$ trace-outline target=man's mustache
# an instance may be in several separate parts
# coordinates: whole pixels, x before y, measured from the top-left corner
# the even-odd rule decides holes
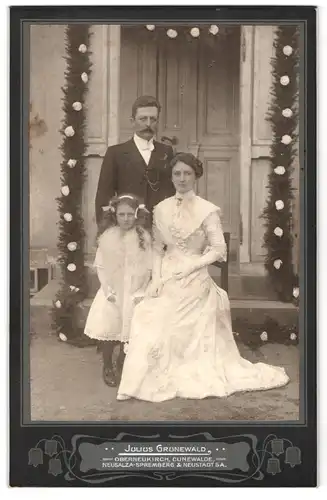
[[[146,129],[142,130],[142,132],[153,132],[153,130],[151,128],[147,127]]]

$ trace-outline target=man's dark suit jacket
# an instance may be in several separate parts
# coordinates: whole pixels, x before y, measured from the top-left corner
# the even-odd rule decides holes
[[[154,140],[154,149],[151,154],[149,165],[146,164],[133,139],[126,142],[115,145],[108,148],[102,164],[95,201],[96,217],[97,225],[100,221],[103,213],[102,207],[108,205],[109,201],[115,194],[130,193],[139,196],[150,210],[162,200],[171,196],[175,193],[171,179],[171,172],[169,164],[173,156],[173,151],[171,147]],[[151,183],[158,180],[158,184],[154,187],[157,191],[152,190],[147,180],[147,176]]]

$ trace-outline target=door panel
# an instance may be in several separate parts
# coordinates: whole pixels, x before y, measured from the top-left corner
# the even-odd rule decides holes
[[[125,139],[131,136],[131,128],[128,121],[132,104],[135,98],[143,93],[157,95],[162,107],[158,130],[158,141],[163,136],[178,137],[177,151],[190,151],[203,161],[205,174],[198,182],[197,190],[199,194],[221,207],[224,230],[231,232],[231,246],[232,260],[238,261],[240,227],[239,184],[240,180],[238,151],[239,139],[239,100],[240,30],[236,29],[231,37],[218,39],[214,49],[201,42],[188,44],[184,38],[168,39],[158,45],[136,45],[134,40],[122,39],[121,69],[122,73],[121,106],[121,138]]]

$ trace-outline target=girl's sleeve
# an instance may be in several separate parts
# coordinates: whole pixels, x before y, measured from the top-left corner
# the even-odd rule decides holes
[[[100,246],[99,246],[97,250],[95,259],[94,263],[94,267],[96,268],[98,278],[100,282],[101,286],[101,287],[106,298],[108,298],[113,295],[115,295],[114,291],[109,284],[106,276],[105,273],[103,262],[102,252]]]

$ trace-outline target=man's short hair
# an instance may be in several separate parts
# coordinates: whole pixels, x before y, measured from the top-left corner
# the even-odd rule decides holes
[[[149,107],[155,107],[158,109],[158,113],[160,113],[161,109],[160,103],[158,101],[155,97],[151,96],[141,96],[137,98],[132,107],[132,117],[135,118],[136,114],[138,108]]]

